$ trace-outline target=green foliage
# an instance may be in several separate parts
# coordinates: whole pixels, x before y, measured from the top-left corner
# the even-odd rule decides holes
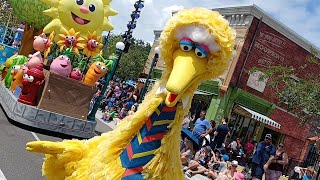
[[[133,43],[131,45],[128,53],[123,53],[118,68],[116,72],[116,76],[119,77],[123,79],[130,79],[134,80],[138,79],[139,74],[143,71],[145,63],[148,57],[151,47],[149,43],[145,43],[144,41],[140,40],[133,39]],[[117,35],[118,36],[111,36],[108,47],[104,52],[102,56],[107,57],[115,52],[116,47],[115,47],[117,42],[119,42],[123,40],[121,36]]]
[[[311,49],[311,53],[310,57],[307,58],[307,62],[315,64],[319,64],[319,59],[316,57],[320,54],[319,53],[316,49],[311,46],[310,51]]]
[[[258,79],[263,80],[268,77],[268,86],[272,87],[276,94],[279,99],[280,106],[284,106],[287,110],[295,114],[301,118],[301,122],[305,123],[309,120],[316,118],[319,119],[320,117],[320,79],[319,74],[312,74],[315,72],[310,72],[309,76],[305,79],[299,78],[295,75],[295,69],[291,67],[278,66],[274,66],[267,68],[252,68],[249,72],[254,72],[259,71],[265,74]],[[318,63],[318,59],[315,61],[310,61],[306,58],[306,66],[312,64]],[[304,68],[303,66],[299,68]]]
[[[12,8],[13,8],[14,14],[16,18],[30,25],[32,25],[37,29],[41,29],[45,27],[51,20],[51,18],[47,16],[46,17],[43,13],[44,10],[49,9],[49,6],[43,3],[39,0],[9,0]]]
[[[9,0],[0,0],[0,24],[7,25],[9,26],[7,27],[13,27],[18,25],[19,24],[18,20],[14,17],[13,12],[13,10],[10,5],[8,1]]]

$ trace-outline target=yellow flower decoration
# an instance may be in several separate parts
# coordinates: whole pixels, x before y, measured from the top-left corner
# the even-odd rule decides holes
[[[44,52],[44,58],[47,58],[48,54],[51,52],[51,48],[54,37],[54,32],[52,32],[49,36],[48,41],[46,45],[46,50]]]
[[[61,52],[64,48],[68,48],[72,46],[72,50],[77,54],[79,54],[79,49],[83,49],[84,47],[83,43],[84,39],[80,37],[80,32],[77,32],[72,28],[64,34],[60,34],[58,35],[60,40],[56,43],[60,46],[60,50]]]
[[[83,52],[87,57],[91,57],[97,55],[95,54],[99,54],[101,47],[102,49],[103,44],[101,42],[101,36],[97,36],[95,31],[92,34],[89,32],[87,37],[85,37],[84,45],[84,49]]]

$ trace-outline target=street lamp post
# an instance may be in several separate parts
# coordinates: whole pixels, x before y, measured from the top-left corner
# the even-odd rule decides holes
[[[144,98],[146,92],[148,87],[149,82],[151,75],[152,71],[153,73],[154,68],[156,65],[159,57],[160,49],[159,47],[156,47],[154,51],[155,51],[155,54],[151,65],[150,68],[147,78],[142,91],[141,92],[139,100],[139,103],[141,103]]]
[[[123,51],[125,47],[125,45],[123,42],[119,42],[116,44],[117,54],[117,59],[114,60],[112,66],[111,71],[107,74],[105,76],[105,83],[100,94],[91,111],[89,115],[88,116],[88,121],[95,121],[95,117],[96,113],[97,112],[100,105],[103,97],[107,89],[109,83],[112,79],[115,73],[122,55]]]
[[[136,27],[137,20],[141,17],[140,16],[141,11],[144,7],[144,0],[139,0],[135,2],[134,6],[135,10],[132,12],[131,16],[131,20],[127,25],[128,30],[122,36],[124,39],[125,48],[123,52],[126,53],[127,53],[131,44],[131,40],[133,31]]]

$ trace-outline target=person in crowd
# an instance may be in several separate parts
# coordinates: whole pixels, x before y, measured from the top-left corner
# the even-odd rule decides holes
[[[214,137],[215,135],[214,139],[211,144],[211,148],[213,149],[217,148],[221,148],[223,143],[225,142],[225,139],[227,135],[228,135],[230,130],[227,123],[228,123],[228,118],[225,118],[222,120],[222,124],[218,126],[215,132],[214,133]]]
[[[136,110],[136,106],[134,105],[132,105],[130,111],[128,111],[128,116],[131,115],[133,115],[134,114]]]
[[[220,180],[231,180],[229,179],[236,180],[243,180],[245,179],[244,174],[241,174],[243,173],[237,171],[238,166],[238,162],[236,161],[232,161],[230,167],[224,171],[220,173],[219,174],[215,179]]]
[[[182,165],[187,166],[188,166],[190,161],[193,159],[195,152],[192,140],[190,140],[186,138],[185,141],[185,146],[181,151],[181,157]]]
[[[107,99],[111,97],[113,93],[113,89],[115,88],[115,84],[114,81],[110,81],[109,84],[108,88],[107,89],[106,97]]]
[[[244,150],[246,154],[247,158],[251,155],[255,147],[255,141],[251,140],[248,140],[248,141],[245,146],[244,149]]]
[[[133,90],[133,99],[136,101],[134,102],[138,102],[138,101],[140,97],[140,92],[138,88],[135,88],[134,92]]]
[[[113,91],[113,93],[114,93],[116,98],[119,99],[122,93],[122,91],[119,86],[118,84],[117,87],[116,85]]]
[[[313,180],[313,178],[316,174],[316,173],[313,167],[311,166],[309,166],[309,167],[305,169],[306,168],[302,168],[300,169],[302,174],[303,174],[302,179],[303,180]]]
[[[229,157],[227,155],[223,154],[218,150],[216,150],[212,152],[213,155],[209,163],[208,162],[209,169],[213,170],[217,170],[219,173],[224,171],[227,167],[227,165],[226,161],[230,160],[229,159]]]
[[[274,159],[271,160],[271,164],[269,165],[267,171],[266,169],[265,179],[268,180],[278,180],[282,174],[284,170],[285,165],[289,164],[288,163],[288,156],[286,152],[284,150],[284,144],[282,143],[280,143],[277,150],[276,151],[276,155],[275,153]]]
[[[215,135],[214,137],[214,133],[216,130],[216,122],[213,120],[212,119],[210,123],[211,123],[212,130],[209,135],[210,135],[210,142],[211,140],[210,145],[211,143],[214,139]]]
[[[192,118],[191,116],[191,112],[189,112],[186,116],[185,114],[185,118],[184,116],[182,127],[186,129],[189,129],[190,123],[191,122],[194,120],[194,115]]]
[[[127,108],[131,108],[131,105],[132,107],[135,103],[136,102],[134,98],[133,88],[131,86],[129,89],[128,87],[127,97],[123,100],[126,102],[127,106]]]
[[[102,115],[102,120],[105,121],[110,121],[114,120],[115,116],[115,112],[114,107],[110,108],[111,107],[107,106],[106,105],[104,113]]]
[[[272,135],[270,134],[266,134],[264,141],[260,142],[257,146],[255,151],[253,155],[251,171],[251,174],[254,180],[258,179],[261,180],[265,170],[266,170],[271,163],[276,154],[276,150],[273,144],[272,143]]]
[[[232,155],[232,159],[235,160],[240,153],[241,148],[242,150],[241,139],[239,138],[237,138],[229,144],[228,148],[230,148]]]
[[[123,106],[120,111],[119,113],[119,117],[118,118],[122,120],[123,119],[126,117],[127,113],[127,104],[123,104]]]
[[[194,125],[193,134],[198,140],[199,144],[202,144],[203,141],[206,136],[212,132],[212,128],[210,122],[205,118],[206,114],[206,112],[205,111],[201,111],[200,116],[201,117],[197,119]]]
[[[211,155],[211,150],[210,146],[206,146],[206,147],[201,148],[201,150],[196,153],[195,156],[194,160],[191,160],[189,163],[188,167],[186,167],[183,169],[186,173],[187,176],[190,177],[196,174],[203,174],[209,170],[207,170],[208,166],[208,162],[210,161],[212,154]]]

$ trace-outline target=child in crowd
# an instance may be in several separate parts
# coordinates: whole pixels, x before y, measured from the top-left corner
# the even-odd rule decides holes
[[[136,106],[132,105],[130,111],[128,112],[128,116],[133,115],[134,114],[136,110]]]
[[[105,111],[102,116],[102,120],[105,121],[112,121],[115,117],[115,112],[114,107],[110,108],[111,107],[107,106],[105,107]]]

